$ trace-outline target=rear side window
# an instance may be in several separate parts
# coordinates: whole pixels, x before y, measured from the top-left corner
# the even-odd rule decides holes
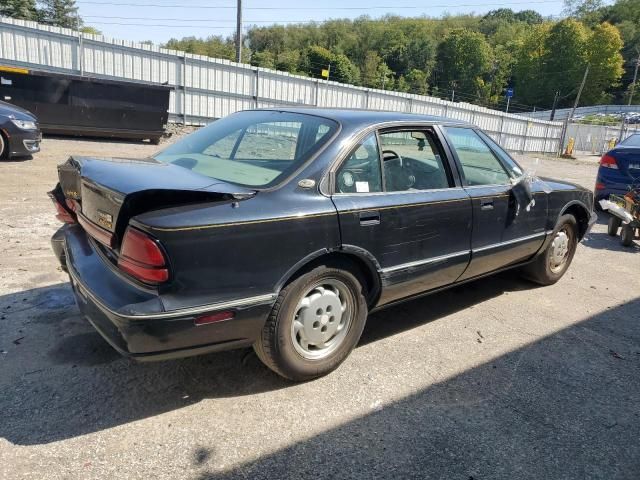
[[[473,129],[461,127],[445,127],[448,138],[456,152],[460,161],[467,184],[471,186],[480,185],[492,185],[497,184],[502,185],[510,183],[510,177],[501,163],[496,157],[488,146]]]

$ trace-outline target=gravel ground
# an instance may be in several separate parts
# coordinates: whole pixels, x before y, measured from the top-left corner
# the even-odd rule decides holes
[[[332,478],[375,477],[471,479],[516,478],[638,478],[640,470],[640,280],[640,246],[625,249],[607,235],[603,220],[579,247],[569,273],[556,286],[537,288],[508,272],[371,315],[359,346],[341,368],[327,377],[304,384],[290,384],[264,368],[249,349],[170,362],[138,364],[119,357],[78,314],[65,276],[56,265],[48,240],[58,225],[45,192],[55,184],[56,166],[72,154],[143,156],[157,149],[148,144],[50,139],[43,141],[43,151],[30,161],[0,162],[0,479],[29,478]],[[593,186],[596,168],[593,158],[576,161],[524,158],[521,163],[539,173]]]

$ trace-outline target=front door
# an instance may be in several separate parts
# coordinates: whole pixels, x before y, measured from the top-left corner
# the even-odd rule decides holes
[[[535,196],[536,204],[528,209],[518,206],[511,191],[511,181],[518,173],[519,167],[507,163],[499,156],[505,152],[495,152],[489,145],[489,141],[472,128],[462,127],[444,127],[449,144],[454,149],[460,166],[465,188],[472,199],[473,207],[473,229],[471,245],[472,255],[471,263],[460,280],[471,278],[527,259],[537,252],[544,240],[547,215],[545,194]]]
[[[343,248],[364,250],[376,259],[383,284],[381,304],[436,288],[454,282],[467,267],[470,256],[471,218],[471,199],[454,176],[437,133],[428,127],[412,128],[408,127],[376,131],[363,138],[337,169],[335,175],[335,192],[332,198],[339,214]]]

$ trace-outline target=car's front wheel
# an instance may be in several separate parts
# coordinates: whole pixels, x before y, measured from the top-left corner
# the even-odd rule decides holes
[[[563,215],[559,219],[556,227],[553,232],[551,241],[545,250],[538,255],[531,263],[523,268],[524,276],[534,282],[543,285],[550,285],[556,283],[564,274],[570,265],[576,250],[578,241],[577,235],[578,231],[576,219],[571,215]]]
[[[281,291],[269,317],[264,326],[260,337],[254,345],[254,349],[263,363],[282,376],[295,381],[309,380],[327,374],[339,366],[354,348],[359,340],[366,321],[367,309],[361,281],[352,273],[344,269],[325,266],[320,266],[295,279]]]

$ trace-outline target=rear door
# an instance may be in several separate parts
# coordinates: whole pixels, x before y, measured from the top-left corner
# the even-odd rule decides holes
[[[454,282],[466,268],[470,259],[471,203],[469,196],[461,186],[457,173],[453,172],[439,133],[429,127],[408,126],[371,132],[358,142],[335,171],[335,184],[332,198],[339,214],[343,248],[369,252],[377,260],[383,283],[381,304],[436,288]]]
[[[473,209],[473,230],[471,243],[472,257],[469,267],[460,280],[471,278],[524,260],[535,254],[544,241],[547,218],[546,195],[542,191],[534,192],[536,204],[527,211],[525,208],[518,208],[514,197],[511,193],[512,180],[518,174],[522,174],[516,164],[508,165],[505,160],[500,158],[501,154],[508,157],[507,153],[490,148],[488,139],[472,127],[443,127],[450,146],[454,151],[460,170],[464,187],[472,199]]]

